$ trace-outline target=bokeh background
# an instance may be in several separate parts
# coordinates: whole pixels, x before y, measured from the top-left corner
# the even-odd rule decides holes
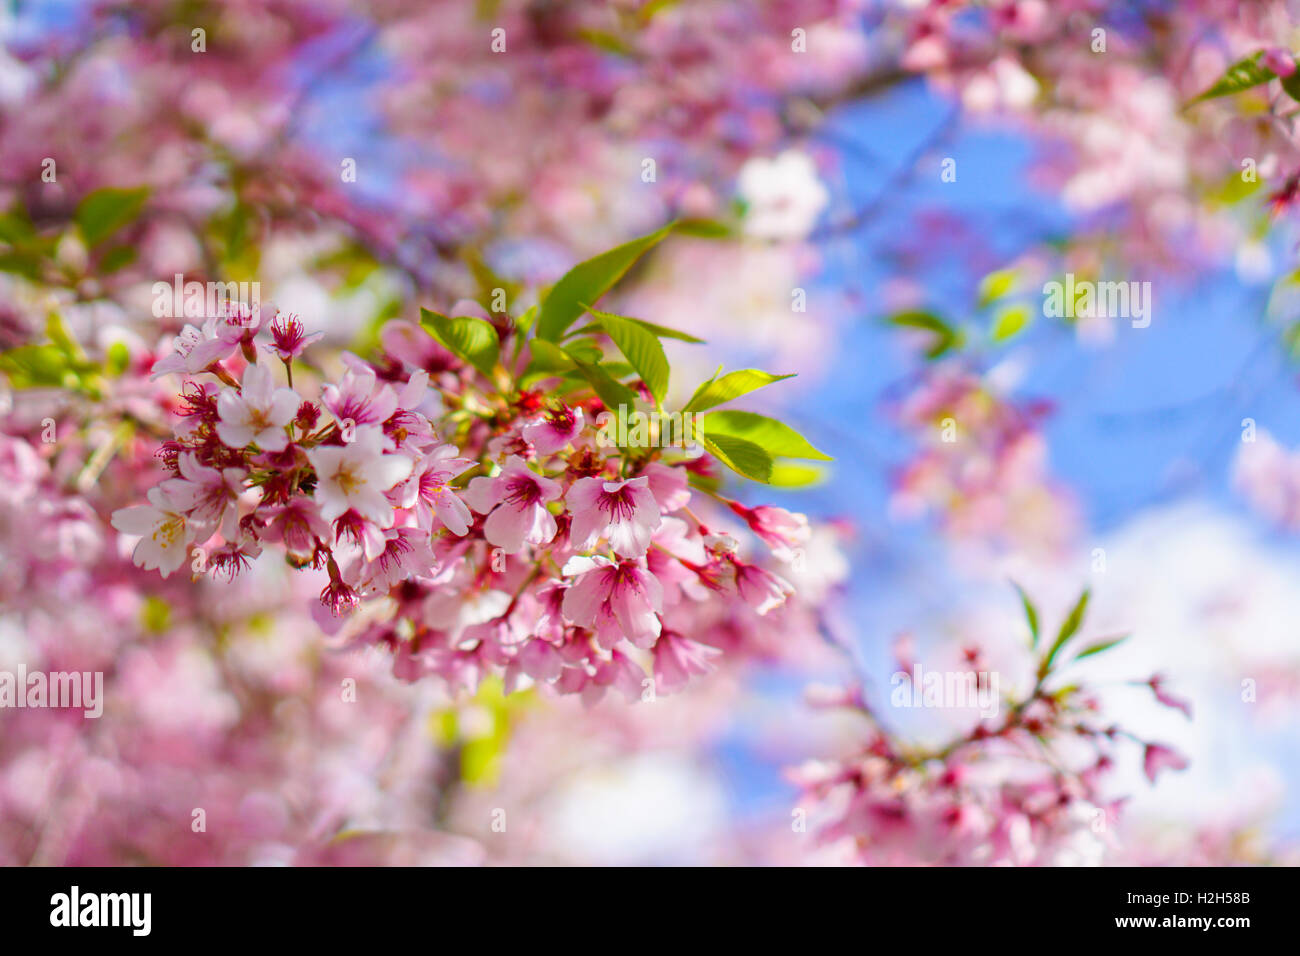
[[[1012,676],[1027,636],[1016,581],[1054,623],[1089,586],[1088,634],[1132,636],[1080,666],[1112,721],[1179,750],[1188,767],[1147,780],[1139,751],[1118,759],[1104,787],[1124,808],[1086,862],[1293,863],[1300,832],[1300,548],[1300,405],[1296,360],[1295,102],[1276,79],[1188,108],[1239,57],[1296,46],[1292,3],[917,2],[407,2],[403,1],[10,2],[0,9],[1,344],[9,350],[44,341],[53,310],[96,362],[125,353],[127,370],[102,388],[11,381],[7,399],[0,662],[104,668],[111,702],[101,726],[53,713],[0,712],[0,859],[7,863],[822,863],[845,856],[790,825],[802,797],[787,768],[859,746],[864,722],[807,706],[809,684],[857,682],[885,708],[900,641],[940,668],[978,644]],[[177,326],[151,316],[149,286],[174,275],[260,281],[263,298],[324,333],[318,362],[374,346],[383,322],[505,287],[523,304],[577,261],[675,218],[711,220],[715,236],[671,238],[617,292],[619,311],[701,335],[708,346],[669,345],[678,389],[723,364],[799,373],[756,405],[791,422],[837,461],[807,488],[736,490],[808,514],[816,529],[801,583],[822,627],[766,659],[726,668],[684,693],[640,709],[483,689],[473,697],[397,680],[381,655],[333,649],[309,609],[312,590],[271,558],[235,582],[143,581],[105,521],[149,463],[148,435],[112,438],[122,417],[157,418],[161,384],[147,382],[148,357]],[[1065,275],[1151,283],[1152,322],[1047,317],[1042,285]],[[142,208],[105,241],[88,241],[80,204],[96,190],[148,188]],[[970,725],[969,713],[890,712],[898,734],[938,742]],[[78,439],[49,452],[34,441],[46,416],[70,423]],[[955,447],[937,436],[948,392],[965,394]],[[1154,672],[1193,709],[1190,720],[1140,686]],[[338,674],[363,675],[361,702],[347,710],[334,695]],[[946,863],[945,853],[919,841],[907,862]],[[111,462],[84,484],[86,462],[107,446]],[[189,827],[198,806],[211,822],[204,836]]]

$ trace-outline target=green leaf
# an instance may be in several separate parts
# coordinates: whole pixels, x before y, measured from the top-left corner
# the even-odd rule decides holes
[[[105,253],[100,262],[100,269],[105,273],[110,273],[118,271],[132,264],[138,256],[138,250],[133,246],[118,246]]]
[[[51,387],[71,386],[68,376],[72,373],[68,355],[55,344],[20,346],[0,353],[0,370],[6,374],[14,388]]]
[[[681,411],[701,411],[726,403],[740,396],[771,384],[794,376],[792,374],[778,375],[755,369],[744,369],[728,373],[720,378],[716,376],[700,386]]]
[[[1300,69],[1286,77],[1280,78],[1280,83],[1285,92],[1294,100],[1300,101]]]
[[[730,469],[743,476],[767,484],[770,480],[774,463],[771,456],[760,446],[744,439],[725,434],[707,435],[702,439],[704,447]]]
[[[0,215],[0,242],[12,244],[24,243],[35,238],[35,230],[22,204],[16,204],[12,210]]]
[[[1252,180],[1243,179],[1244,171],[1232,172],[1215,188],[1206,193],[1206,199],[1215,203],[1227,205],[1232,205],[1245,199],[1257,192],[1263,185],[1257,176]]]
[[[538,307],[535,305],[530,307],[521,315],[515,319],[515,327],[521,340],[533,326],[537,316]]]
[[[678,220],[676,231],[682,234],[699,238],[712,239],[725,238],[731,235],[734,229],[726,223],[715,219],[695,218]]]
[[[1063,622],[1054,642],[1040,668],[1040,674],[1046,674],[1050,669],[1057,655],[1066,642],[1079,630],[1085,614],[1091,592],[1086,588]]]
[[[530,343],[531,360],[526,374],[569,371],[575,368],[574,362],[564,350],[553,343],[542,340],[535,340]]]
[[[1267,82],[1276,76],[1273,71],[1259,63],[1262,51],[1233,63],[1213,85],[1192,100],[1190,105],[1211,99],[1234,94]]]
[[[669,338],[695,344],[704,344],[704,340],[687,333],[640,319],[626,316],[619,316],[627,321],[634,323],[662,338]],[[590,334],[603,330],[597,322],[567,334],[574,335]]]
[[[499,357],[500,342],[496,330],[488,321],[472,316],[462,316],[451,318],[421,307],[421,325],[443,346],[486,376],[491,377]]]
[[[106,351],[105,364],[105,373],[113,377],[119,377],[126,369],[130,362],[130,354],[126,345],[120,341],[112,343]]]
[[[988,274],[981,281],[979,288],[979,307],[983,308],[1008,294],[1015,285],[1017,274],[1015,269],[1003,269]]]
[[[818,466],[786,461],[775,461],[772,467],[768,483],[775,487],[796,488],[810,487],[823,483],[827,476],[826,469]]]
[[[637,16],[643,24],[648,22],[656,15],[662,11],[667,10],[679,4],[680,0],[648,0],[637,12]]]
[[[622,406],[633,410],[636,406],[637,395],[633,390],[614,379],[602,366],[581,361],[575,358],[574,361],[579,374],[586,379],[606,407],[611,410],[616,410]]]
[[[131,189],[104,188],[93,192],[84,197],[76,210],[75,218],[87,243],[93,247],[137,217],[149,193],[147,186]]]
[[[622,57],[631,58],[636,56],[636,51],[626,41],[614,34],[604,31],[592,29],[579,29],[578,36],[587,43],[599,49]]]
[[[159,634],[164,633],[169,629],[171,620],[171,605],[161,598],[150,596],[145,598],[140,610],[140,623],[144,630],[150,633]]]
[[[511,364],[517,361],[527,341],[527,336],[536,319],[537,311],[537,306],[532,306],[515,320],[515,336]]]
[[[669,376],[669,365],[661,344],[655,335],[631,320],[621,316],[589,309],[646,385],[657,403],[661,405],[667,391]]]
[[[932,340],[925,354],[928,359],[935,359],[962,345],[964,338],[960,331],[938,316],[930,312],[921,310],[906,310],[888,317],[887,321],[894,325],[905,328],[914,328],[932,333]]]
[[[1098,654],[1118,645],[1127,639],[1129,635],[1125,634],[1115,638],[1102,641],[1090,645],[1075,656],[1074,660],[1080,660],[1096,654]]]
[[[537,324],[537,337],[557,342],[568,327],[587,310],[582,303],[595,303],[612,288],[641,256],[660,242],[672,231],[675,226],[671,223],[652,233],[638,238],[576,265],[557,282],[541,304]]]
[[[1029,323],[1031,319],[1031,313],[1028,305],[1020,304],[1001,308],[995,316],[991,333],[992,340],[996,343],[1003,342],[1013,337],[1023,330]]]
[[[1031,649],[1036,649],[1040,638],[1040,630],[1039,617],[1037,609],[1024,590],[1018,583],[1012,582],[1020,596],[1031,635]]]
[[[732,410],[723,410],[710,413],[702,419],[703,429],[707,437],[727,436],[740,439],[757,445],[772,457],[789,457],[828,461],[832,459],[814,447],[801,435],[791,427],[777,420],[752,412]]]

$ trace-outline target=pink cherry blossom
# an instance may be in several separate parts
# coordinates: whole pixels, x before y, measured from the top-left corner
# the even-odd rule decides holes
[[[750,508],[732,500],[729,505],[732,511],[744,519],[752,531],[770,547],[777,558],[783,560],[791,560],[796,549],[806,545],[810,537],[810,528],[806,516],[789,512],[782,508],[763,505]]]
[[[390,418],[399,407],[398,395],[388,384],[378,384],[374,371],[366,366],[350,366],[338,385],[326,385],[322,391],[322,403],[341,427],[356,427],[381,425]]]
[[[648,479],[650,488],[664,514],[671,514],[688,505],[691,499],[686,470],[679,467],[672,467],[653,461],[643,469],[642,475]]]
[[[194,375],[201,373],[211,365],[228,357],[236,349],[236,344],[210,333],[210,327],[205,325],[204,329],[187,324],[172,342],[173,353],[160,358],[153,366],[151,378],[155,379],[173,372]]]
[[[1279,76],[1284,78],[1292,76],[1296,71],[1296,64],[1294,55],[1286,49],[1277,47],[1270,47],[1264,51],[1261,57],[1262,64]]]
[[[318,542],[328,542],[331,538],[330,526],[323,520],[314,501],[298,496],[285,505],[268,507],[265,512],[268,523],[262,533],[268,539],[282,544],[290,561],[300,567],[310,561],[315,553]]]
[[[276,387],[272,372],[264,365],[250,365],[245,371],[240,389],[227,388],[217,396],[217,405],[220,421],[217,426],[218,434],[227,445],[239,448],[255,443],[262,451],[280,452],[290,443],[285,427],[295,418],[302,400],[293,390],[286,387]]]
[[[1151,689],[1157,701],[1165,706],[1181,711],[1188,719],[1192,719],[1193,713],[1191,703],[1183,698],[1172,695],[1165,688],[1167,679],[1158,674],[1151,677],[1146,683]]]
[[[1188,765],[1187,759],[1176,751],[1164,745],[1153,743],[1149,743],[1145,745],[1143,757],[1143,771],[1153,785],[1156,781],[1157,775],[1163,770],[1170,770],[1177,771],[1186,769]]]
[[[658,503],[649,487],[649,478],[643,477],[621,481],[610,481],[595,477],[582,478],[575,482],[566,495],[566,501],[573,516],[570,537],[572,545],[578,552],[591,548],[599,538],[606,537],[613,551],[621,557],[630,558],[643,556],[649,547],[653,533],[660,525],[662,519]]]
[[[602,688],[611,687],[618,691],[628,701],[637,701],[644,691],[647,678],[644,669],[617,648],[610,652],[610,659],[599,662],[596,666],[596,673],[592,679],[592,685]]]
[[[359,554],[364,560],[374,560],[382,554],[387,544],[384,527],[351,508],[333,520],[330,545],[336,555],[345,562]]]
[[[565,565],[564,574],[576,578],[563,597],[563,613],[571,623],[593,630],[602,646],[612,649],[623,637],[640,647],[651,647],[662,629],[658,614],[663,608],[663,592],[660,584],[640,560],[622,560],[615,564],[603,556],[571,558]]]
[[[272,337],[271,349],[282,361],[289,362],[298,358],[307,347],[323,337],[323,332],[306,333],[304,325],[297,315],[288,315],[278,312],[269,326]]]
[[[533,472],[519,456],[510,456],[496,477],[479,476],[471,480],[463,496],[475,511],[488,516],[483,529],[488,542],[511,554],[519,552],[525,544],[542,545],[551,541],[557,530],[555,518],[546,507],[546,503],[560,497],[562,491],[559,483]]]
[[[124,534],[142,536],[133,551],[133,562],[145,570],[159,570],[163,577],[167,577],[187,562],[187,547],[196,534],[195,526],[186,514],[187,504],[177,503],[163,487],[159,486],[148,490],[148,505],[134,505],[116,511],[112,517],[113,527]]]
[[[722,651],[690,640],[671,630],[665,630],[654,646],[654,669],[656,689],[658,693],[667,695],[678,691],[685,687],[691,676],[709,673],[715,668],[711,661],[721,656]]]
[[[415,510],[420,527],[431,531],[435,517],[440,524],[457,536],[465,535],[474,520],[469,508],[449,483],[473,465],[472,461],[457,457],[458,451],[454,446],[442,445],[417,459],[410,477],[398,488],[400,507]]]
[[[759,566],[732,559],[735,568],[736,586],[742,599],[752,607],[758,614],[763,615],[784,604],[786,600],[794,591],[794,587],[782,578]]]
[[[180,455],[177,460],[181,477],[165,481],[161,486],[171,501],[184,504],[191,522],[196,529],[202,527],[218,530],[228,540],[233,540],[237,534],[235,524],[238,517],[237,501],[242,491],[243,472],[236,468],[218,469],[200,464],[195,453],[187,452]]]
[[[393,508],[384,493],[409,475],[412,467],[411,459],[401,454],[385,454],[382,434],[376,427],[357,428],[353,441],[340,446],[319,446],[306,453],[317,474],[314,497],[324,521],[333,521],[350,509],[381,527],[392,524]]]
[[[549,409],[542,415],[524,425],[521,430],[523,438],[531,444],[538,455],[545,456],[561,450],[576,438],[583,428],[583,412],[581,408],[570,408],[562,404]]]
[[[343,568],[345,577],[351,577],[362,594],[386,593],[398,584],[411,577],[424,575],[435,567],[435,559],[430,547],[427,533],[418,528],[395,528],[384,532],[384,547],[374,558],[358,561],[355,565]]]

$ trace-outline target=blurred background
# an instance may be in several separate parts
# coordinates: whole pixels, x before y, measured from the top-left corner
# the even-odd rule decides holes
[[[1178,751],[1185,769],[1145,775],[1141,748],[1118,752],[1101,790],[1123,810],[1079,855],[1031,852],[1023,862],[1294,863],[1300,831],[1300,597],[1300,395],[1297,391],[1296,140],[1284,65],[1297,41],[1292,3],[1035,2],[407,0],[233,0],[218,2],[11,0],[0,7],[0,340],[5,354],[0,667],[104,670],[109,704],[102,722],[53,711],[0,711],[0,860],[6,863],[828,863],[854,855],[796,825],[809,800],[789,768],[857,752],[872,736],[872,722],[808,705],[808,686],[857,684],[897,737],[933,748],[971,728],[971,713],[890,708],[891,676],[906,658],[951,668],[976,646],[1012,691],[1032,669],[1019,584],[1053,628],[1088,587],[1087,636],[1131,635],[1076,667],[1108,720]],[[105,519],[158,477],[149,423],[166,423],[166,382],[149,382],[148,368],[181,323],[152,315],[152,283],[174,277],[260,282],[262,298],[326,335],[310,355],[325,370],[376,347],[385,322],[504,289],[521,309],[576,262],[676,218],[708,225],[664,242],[617,291],[617,311],[691,332],[709,344],[667,343],[679,390],[721,364],[798,374],[754,405],[791,423],[837,460],[794,488],[733,488],[739,498],[807,513],[815,528],[797,585],[815,613],[792,623],[788,641],[649,706],[596,705],[486,684],[472,697],[395,678],[382,655],[333,648],[309,610],[319,584],[266,557],[236,581],[157,579],[135,569]],[[1064,277],[1147,284],[1150,316],[1051,316],[1043,287]],[[1269,50],[1273,73],[1191,106],[1236,60]],[[888,862],[979,862],[928,833]],[[1162,704],[1145,683],[1153,674],[1191,713]],[[356,705],[336,699],[341,674],[362,682]],[[869,817],[847,841],[860,849],[878,839]],[[42,448],[46,419],[65,437]],[[53,328],[78,343],[73,362]]]

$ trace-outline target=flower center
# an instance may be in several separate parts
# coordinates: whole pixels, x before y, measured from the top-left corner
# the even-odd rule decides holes
[[[259,408],[250,408],[248,415],[248,423],[249,427],[257,431],[261,431],[273,427],[272,423],[269,419],[267,411]]]
[[[171,548],[182,535],[185,527],[185,518],[180,515],[171,515],[156,527],[152,537],[153,541],[157,543],[164,549]]]
[[[512,480],[508,485],[508,491],[504,499],[506,503],[520,507],[536,503],[540,498],[540,492],[536,483],[525,477],[519,477]]]
[[[342,465],[333,479],[341,492],[346,496],[353,496],[365,482],[355,472],[352,465]]]
[[[621,488],[615,492],[607,492],[603,493],[602,507],[608,512],[611,521],[622,521],[631,519],[635,510],[634,504],[626,488]]]

